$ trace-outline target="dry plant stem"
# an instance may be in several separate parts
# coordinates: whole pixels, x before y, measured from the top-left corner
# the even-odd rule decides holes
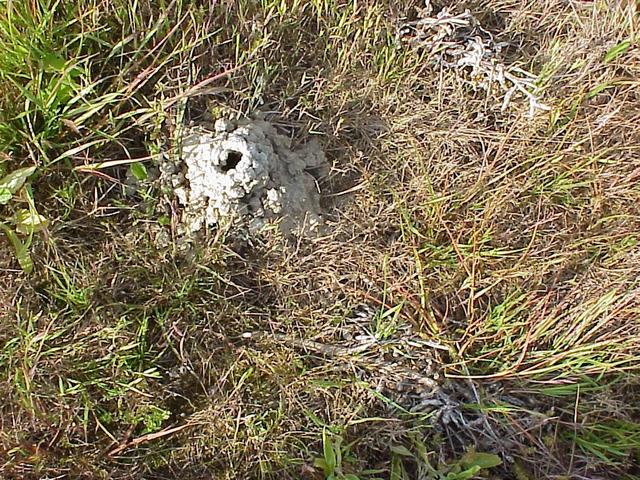
[[[195,425],[187,423],[176,427],[167,428],[160,431],[144,435],[127,442],[108,452],[108,456],[116,456],[126,450],[154,440],[172,435]]]

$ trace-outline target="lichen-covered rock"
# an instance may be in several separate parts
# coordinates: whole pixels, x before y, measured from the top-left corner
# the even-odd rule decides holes
[[[317,142],[313,141],[297,149],[292,149],[290,139],[278,132],[270,123],[260,120],[248,120],[234,121],[223,119],[216,121],[215,132],[208,132],[200,128],[188,130],[185,134],[182,143],[182,159],[184,163],[185,181],[177,181],[179,174],[171,174],[171,183],[179,202],[184,206],[183,221],[187,233],[193,234],[207,227],[229,222],[246,225],[252,231],[258,230],[269,220],[278,220],[282,233],[304,235],[316,231],[322,223],[317,182],[311,172],[317,173],[327,167],[326,159]]]

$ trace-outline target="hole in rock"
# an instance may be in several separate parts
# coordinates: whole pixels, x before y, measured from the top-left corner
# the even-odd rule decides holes
[[[242,154],[239,152],[230,150],[226,152],[226,158],[225,165],[222,165],[221,168],[223,172],[227,172],[235,168],[242,159]]]

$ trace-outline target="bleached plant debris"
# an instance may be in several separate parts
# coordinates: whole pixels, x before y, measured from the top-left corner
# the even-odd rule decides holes
[[[311,141],[298,148],[292,148],[291,140],[277,131],[274,126],[264,120],[238,120],[221,119],[216,122],[214,132],[208,131],[200,127],[186,130],[182,140],[182,157],[184,176],[175,169],[170,173],[172,186],[180,204],[184,207],[182,221],[187,234],[193,234],[209,227],[230,223],[247,227],[249,231],[257,231],[269,221],[277,221],[284,235],[308,235],[319,230],[323,222],[320,206],[320,197],[315,174],[320,175],[327,167],[325,155],[316,141]]]
[[[513,65],[506,66],[502,59],[502,51],[509,43],[495,41],[493,35],[481,26],[478,20],[467,10],[463,13],[455,14],[446,7],[432,17],[433,8],[429,0],[425,0],[425,8],[418,9],[418,20],[403,24],[398,35],[416,49],[426,50],[436,63],[450,69],[467,70],[474,85],[487,91],[493,86],[499,86],[504,93],[502,105],[502,111],[506,110],[515,94],[521,93],[529,102],[529,116],[533,117],[538,110],[549,110],[549,107],[541,103],[535,93],[536,76]]]
[[[478,400],[465,381],[445,379],[439,366],[442,362],[437,352],[448,351],[448,347],[435,341],[427,340],[414,332],[408,324],[402,322],[383,332],[376,332],[376,309],[369,305],[361,305],[342,325],[332,331],[339,334],[332,343],[324,343],[291,335],[264,331],[244,333],[241,337],[258,342],[269,341],[283,344],[328,358],[337,363],[345,363],[349,365],[345,370],[357,377],[359,381],[366,383],[381,398],[385,398],[385,407],[423,415],[435,426],[457,436],[463,436],[485,421],[485,416],[476,410],[464,407]]]

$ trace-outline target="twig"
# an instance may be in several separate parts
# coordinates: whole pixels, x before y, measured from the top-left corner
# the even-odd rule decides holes
[[[186,98],[204,93],[203,89],[208,85],[220,79],[225,77],[234,72],[247,65],[249,63],[245,63],[228,69],[218,74],[212,76],[187,89],[187,90],[175,96],[163,105],[165,109],[170,107],[179,101]],[[221,87],[214,89],[208,89],[205,93],[219,93],[227,90]]]
[[[165,429],[158,432],[150,433],[134,439],[121,445],[114,449],[108,452],[108,456],[114,456],[129,448],[135,447],[141,444],[160,438],[168,436],[183,430],[195,424],[191,423],[187,423],[180,426]]]

